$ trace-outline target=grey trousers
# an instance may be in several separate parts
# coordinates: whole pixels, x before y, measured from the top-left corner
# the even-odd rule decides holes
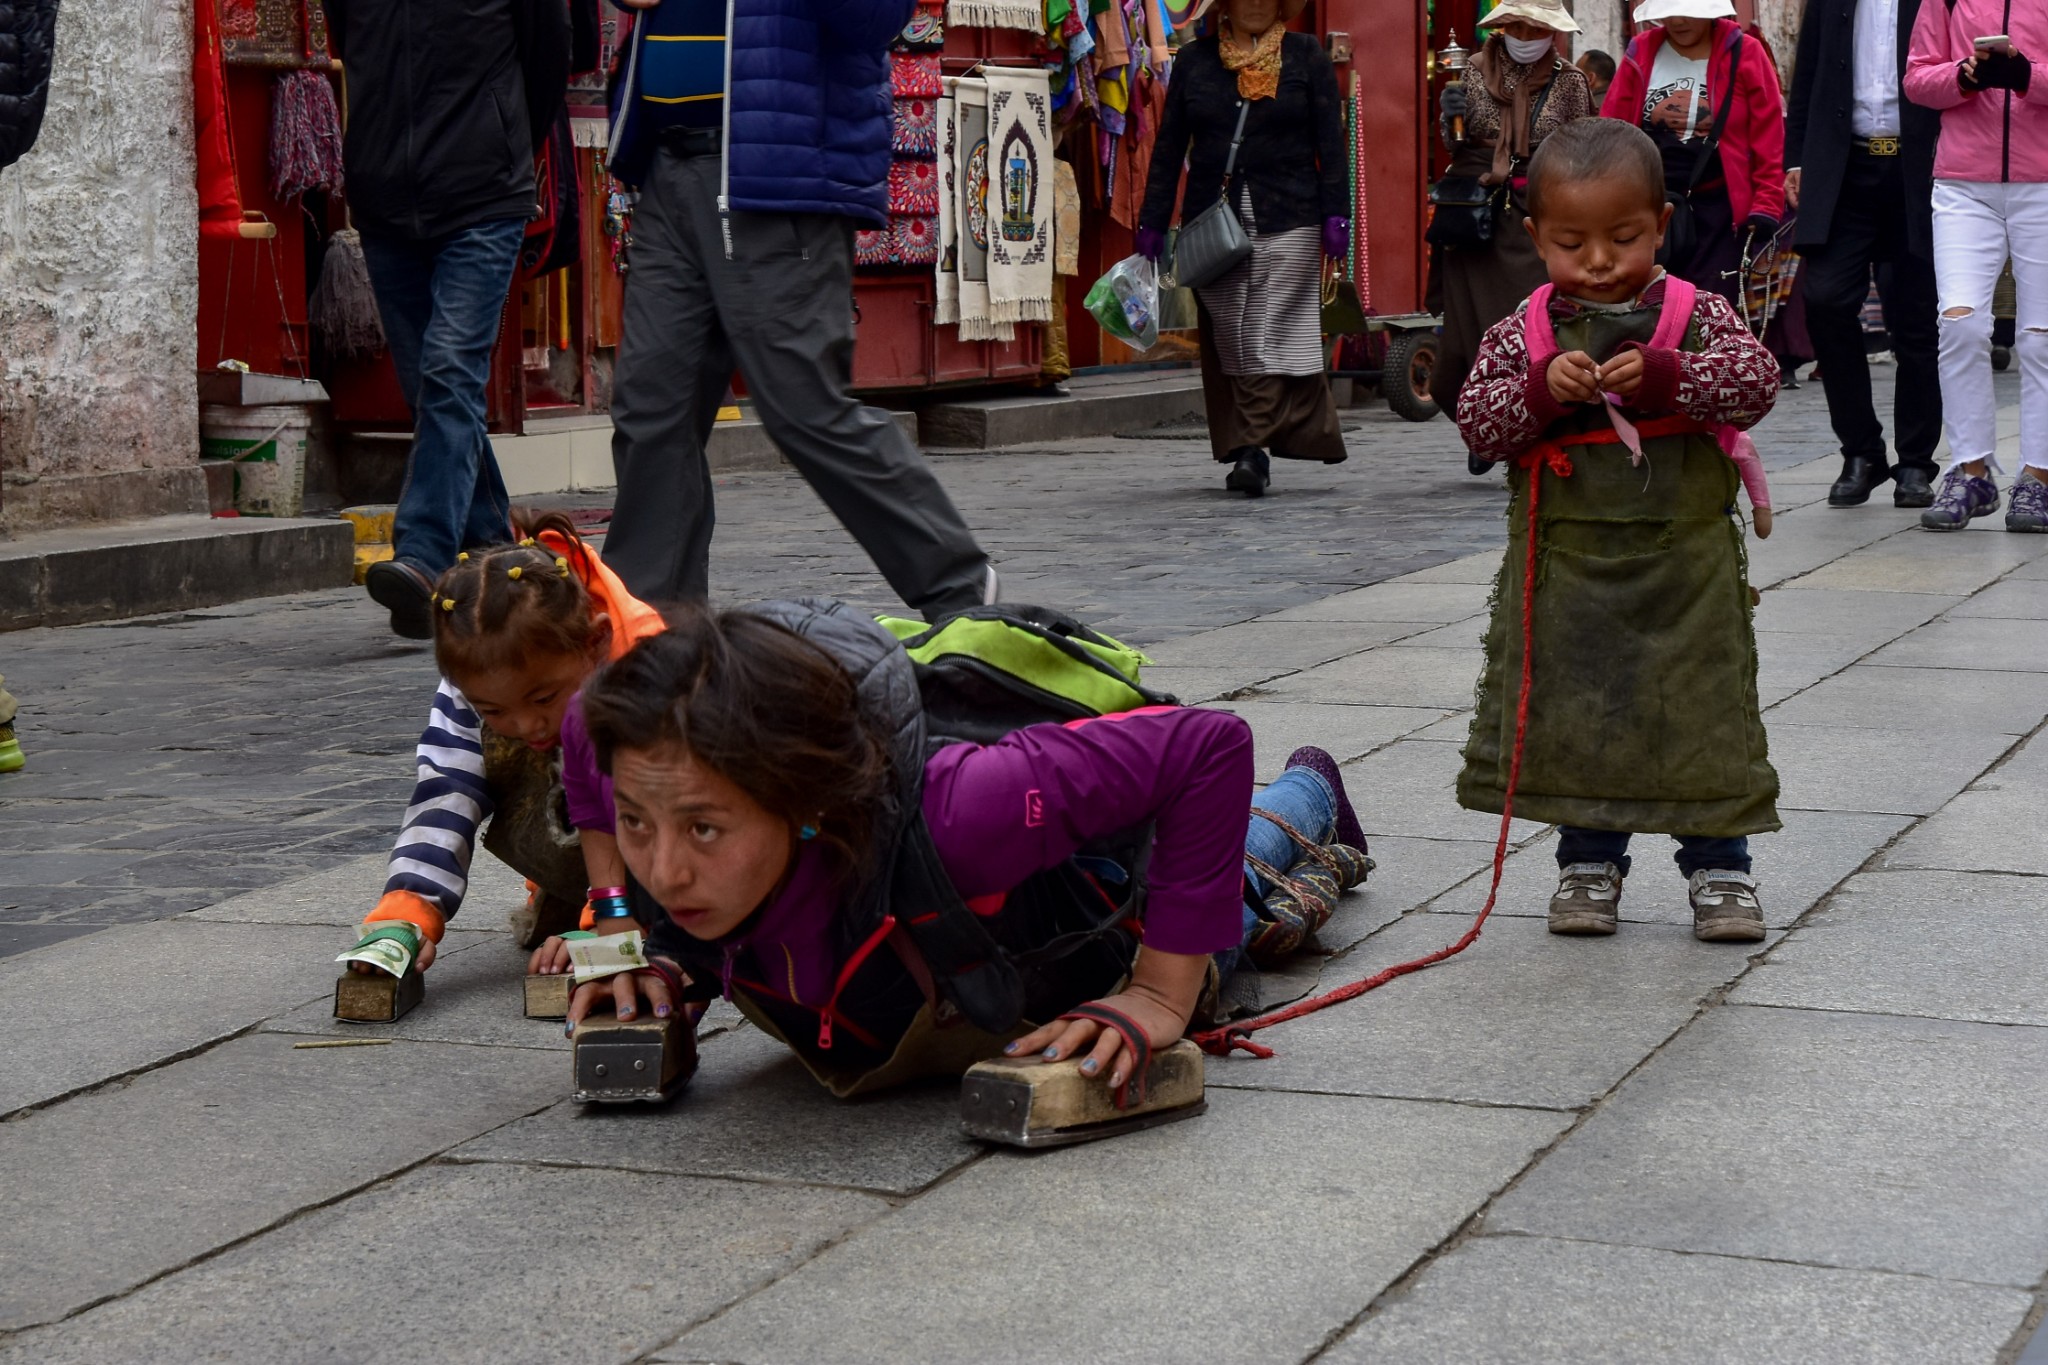
[[[611,411],[617,498],[603,556],[634,594],[654,604],[709,596],[709,552],[715,519],[712,481],[704,450],[736,361],[771,438],[865,551],[900,598],[930,618],[982,603],[989,560],[921,455],[888,417],[851,397],[853,223],[842,216],[732,213],[732,258],[727,260],[716,207],[720,163],[716,156],[686,157],[664,148],[651,168],[636,208]]]

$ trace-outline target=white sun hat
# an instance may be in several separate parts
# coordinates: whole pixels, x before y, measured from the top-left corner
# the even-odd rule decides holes
[[[1575,33],[1580,31],[1580,26],[1570,13],[1563,0],[1504,0],[1480,20],[1481,28],[1490,28],[1514,20],[1521,20],[1533,23],[1556,32]]]
[[[1641,0],[1632,13],[1636,23],[1652,22],[1675,18],[1714,19],[1736,17],[1736,10],[1731,0]]]

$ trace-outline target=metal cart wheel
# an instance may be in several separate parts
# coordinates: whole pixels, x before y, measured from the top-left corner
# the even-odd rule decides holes
[[[1416,422],[1427,422],[1439,414],[1439,408],[1430,395],[1430,384],[1437,353],[1435,333],[1421,330],[1392,333],[1388,337],[1381,375],[1381,391],[1391,409],[1405,419]]]

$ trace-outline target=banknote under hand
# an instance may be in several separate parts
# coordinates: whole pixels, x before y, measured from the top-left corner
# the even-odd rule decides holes
[[[577,985],[623,972],[645,969],[649,964],[645,955],[642,933],[636,929],[622,934],[572,938],[565,936],[571,957],[574,981]]]
[[[354,948],[338,956],[336,961],[342,963],[363,962],[402,979],[417,955],[421,940],[417,926],[402,922],[393,922],[371,929]]]

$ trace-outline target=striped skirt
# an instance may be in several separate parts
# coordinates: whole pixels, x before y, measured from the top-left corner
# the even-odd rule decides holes
[[[1226,376],[1267,375],[1302,376],[1325,373],[1321,326],[1321,277],[1323,260],[1319,229],[1311,225],[1274,234],[1259,234],[1253,222],[1248,190],[1243,194],[1239,210],[1253,245],[1252,255],[1226,276],[1196,291],[1213,325],[1213,343]]]

